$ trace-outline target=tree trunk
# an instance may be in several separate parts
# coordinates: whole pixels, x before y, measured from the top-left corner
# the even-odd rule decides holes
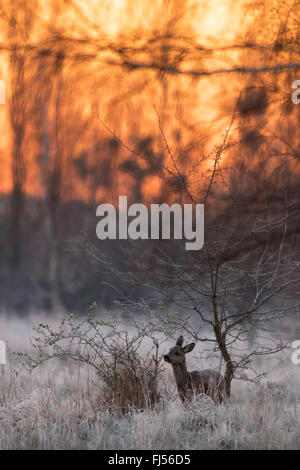
[[[226,345],[225,337],[226,336],[221,334],[221,328],[219,322],[216,322],[216,324],[214,324],[214,330],[218,346],[226,365],[225,376],[224,374],[225,384],[225,390],[227,397],[230,397],[231,391],[231,384],[233,377],[234,369],[231,357]]]
[[[227,397],[230,397],[231,391],[231,384],[233,377],[233,366],[231,360],[230,361],[226,363],[226,367],[224,379],[225,379],[225,390]]]

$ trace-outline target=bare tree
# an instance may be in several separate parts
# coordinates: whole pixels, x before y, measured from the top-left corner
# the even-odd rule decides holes
[[[286,346],[282,341],[273,341],[272,334],[275,324],[299,307],[300,301],[298,287],[300,283],[300,254],[295,241],[295,230],[299,223],[300,212],[295,198],[288,198],[288,191],[274,195],[268,203],[249,206],[242,201],[236,200],[232,183],[234,170],[225,170],[219,166],[225,151],[233,145],[228,137],[234,118],[235,112],[221,145],[214,149],[212,163],[202,181],[202,197],[199,202],[206,202],[205,248],[198,252],[186,252],[181,242],[168,242],[161,240],[145,246],[142,251],[136,243],[123,254],[131,263],[127,271],[119,271],[87,241],[85,249],[101,263],[106,273],[112,275],[112,285],[116,277],[127,281],[130,286],[139,286],[147,301],[156,306],[162,298],[186,313],[196,312],[201,322],[198,331],[182,323],[182,327],[196,340],[210,345],[210,354],[217,350],[225,364],[226,394],[230,395],[232,378],[252,378],[246,371],[254,371],[252,361],[255,357],[275,354]],[[182,173],[177,164],[176,157],[171,151],[159,121],[162,137],[173,168],[163,168],[182,183],[182,189],[191,203],[196,204],[201,190],[192,195],[189,180],[190,173]],[[246,342],[254,331],[256,338],[255,348],[248,350]],[[120,298],[133,307],[134,303],[128,294],[124,294],[116,289]],[[251,380],[259,380],[259,375],[255,373]],[[222,204],[222,211],[216,206]]]
[[[147,264],[147,248],[141,251],[135,245],[130,251],[130,260],[136,259],[136,264],[126,272],[121,272],[116,269],[100,254],[98,258],[100,262],[113,277],[125,280],[132,286],[141,286],[144,297],[153,306],[158,305],[160,300],[166,299],[173,308],[179,308],[179,319],[185,314],[196,312],[199,318],[199,330],[194,328],[179,320],[178,327],[184,329],[194,340],[208,344],[210,356],[217,350],[225,364],[226,393],[230,395],[232,378],[237,378],[258,380],[259,376],[254,370],[252,361],[255,357],[274,354],[287,346],[284,342],[273,339],[274,325],[287,317],[288,313],[296,311],[300,304],[300,261],[298,248],[292,247],[288,227],[289,220],[299,220],[299,211],[284,212],[270,218],[267,210],[251,216],[242,214],[234,222],[224,219],[222,223],[206,225],[206,246],[198,253],[186,253],[183,246],[177,245],[176,258],[172,257],[166,244],[162,247],[157,243],[152,255],[156,259],[149,270]],[[118,292],[118,296],[130,307],[134,304],[129,295]],[[249,351],[247,340],[252,332],[256,334],[254,346]],[[255,374],[247,376],[246,370]],[[177,256],[180,249],[182,256]]]
[[[18,268],[20,261],[21,237],[21,219],[23,211],[26,175],[26,161],[24,153],[24,147],[26,136],[26,130],[28,126],[29,115],[28,98],[27,94],[29,85],[26,71],[30,57],[28,50],[28,45],[30,41],[30,37],[35,21],[35,16],[34,12],[36,4],[36,0],[26,0],[21,7],[17,1],[14,0],[10,2],[2,2],[0,9],[0,19],[5,31],[7,40],[5,50],[9,52],[9,65],[11,84],[11,93],[9,101],[9,109],[11,125],[13,133],[12,168],[12,182],[11,211],[9,235],[12,256],[11,256],[13,268]]]

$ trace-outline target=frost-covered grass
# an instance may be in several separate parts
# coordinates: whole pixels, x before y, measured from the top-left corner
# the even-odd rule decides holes
[[[14,371],[16,364],[7,364],[0,372],[0,449],[189,449],[300,449],[300,398],[299,367],[292,368],[276,381],[270,378],[262,384],[258,385],[234,382],[231,401],[217,407],[205,396],[199,396],[189,407],[184,408],[175,396],[173,401],[168,398],[153,410],[137,411],[133,410],[125,416],[121,416],[106,409],[102,402],[98,384],[93,375],[86,367],[73,362],[59,360],[48,364],[29,375],[23,370],[16,377]],[[0,321],[0,338],[11,339],[11,348],[30,348],[29,337],[31,326],[16,322],[9,327]],[[172,376],[166,372],[166,380],[173,391],[174,387]]]

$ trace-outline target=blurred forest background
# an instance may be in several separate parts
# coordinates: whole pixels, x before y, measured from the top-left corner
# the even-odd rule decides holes
[[[0,309],[25,315],[31,311],[50,311],[57,309],[82,313],[94,300],[109,309],[117,295],[101,266],[99,255],[110,259],[117,270],[136,270],[136,257],[132,257],[125,242],[96,240],[96,206],[103,202],[118,202],[118,195],[128,195],[129,202],[162,203],[197,201],[206,203],[206,220],[212,228],[206,234],[206,241],[221,227],[237,227],[236,220],[251,214],[251,227],[242,232],[241,253],[257,253],[265,241],[262,229],[255,238],[245,236],[246,231],[253,233],[256,219],[268,221],[268,244],[282,238],[278,224],[271,228],[270,214],[284,213],[284,238],[289,257],[299,261],[299,231],[300,107],[291,102],[292,82],[300,78],[300,1],[296,0],[180,0],[135,0],[47,0],[0,0],[0,79],[6,83],[6,105],[0,105]],[[155,272],[153,250],[167,249],[175,259],[183,255],[172,242],[154,241],[139,241],[139,253],[147,253],[142,264],[142,272]],[[136,300],[140,295],[140,289],[132,284],[128,287],[125,280],[118,283],[119,290]],[[227,256],[237,257],[237,250]],[[192,263],[198,263],[194,252]]]

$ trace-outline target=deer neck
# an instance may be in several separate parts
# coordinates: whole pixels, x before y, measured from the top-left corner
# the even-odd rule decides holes
[[[185,360],[182,364],[176,365],[172,365],[175,378],[178,389],[182,389],[186,387],[188,380],[188,372],[186,367],[186,363]]]

